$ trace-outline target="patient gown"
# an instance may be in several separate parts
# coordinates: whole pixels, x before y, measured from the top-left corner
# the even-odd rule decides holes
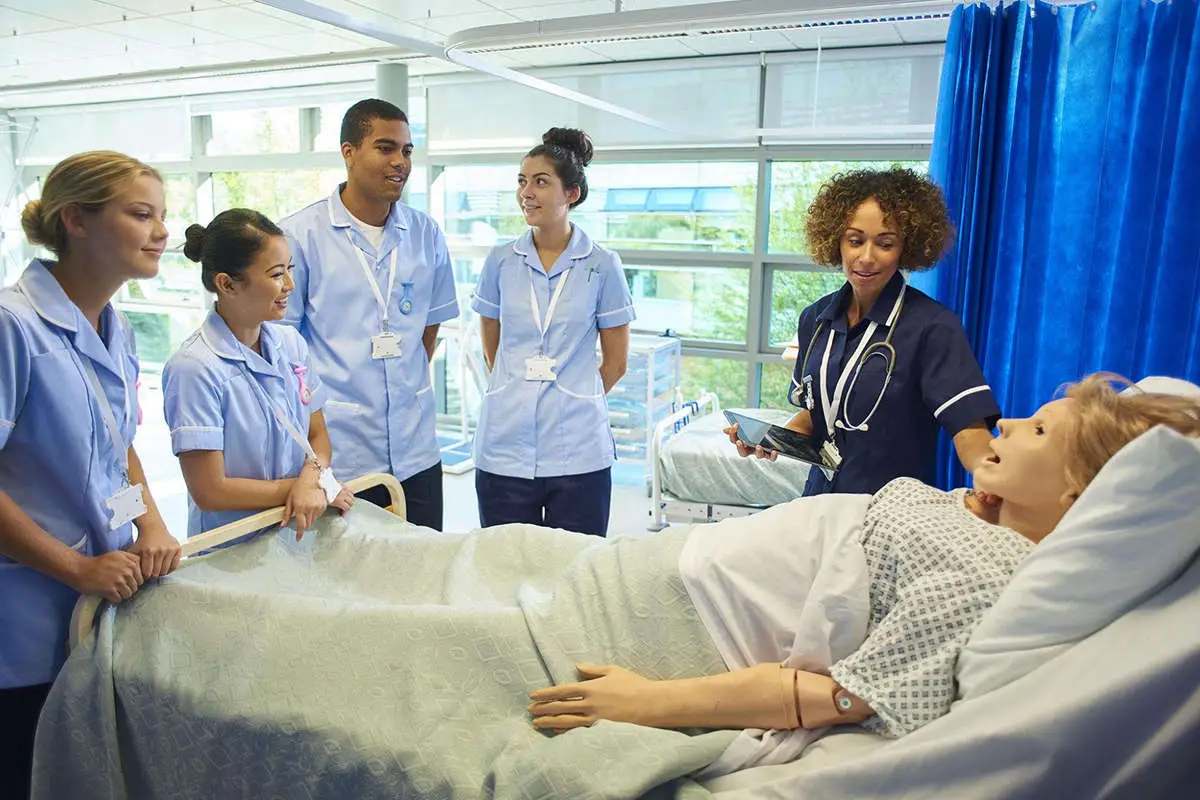
[[[839,683],[868,702],[878,714],[864,725],[890,738],[907,734],[947,713],[955,696],[955,666],[959,652],[985,611],[992,606],[1033,543],[1009,529],[983,522],[964,507],[964,490],[946,493],[906,477],[892,481],[874,495],[818,495],[770,509],[753,517],[695,528],[682,552],[679,566],[685,586],[726,664],[732,669],[772,662],[832,675]],[[762,763],[779,763],[795,759],[815,736],[811,731],[747,731],[707,773],[708,777]]]

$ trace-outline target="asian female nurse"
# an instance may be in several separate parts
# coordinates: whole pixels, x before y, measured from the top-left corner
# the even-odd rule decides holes
[[[162,177],[151,167],[117,152],[97,151],[70,156],[49,171],[40,198],[27,204],[20,219],[28,241],[53,253],[54,259],[34,259],[16,283],[0,292],[0,797],[28,796],[34,734],[42,704],[63,661],[72,610],[80,594],[100,595],[115,603],[130,598],[146,580],[170,573],[179,563],[179,544],[169,533],[149,491],[133,441],[137,423],[137,361],[130,324],[110,303],[126,281],[155,277],[167,238]]]
[[[216,216],[207,228],[196,223],[186,230],[185,256],[202,264],[202,284],[218,298],[199,331],[188,338],[165,366],[163,378],[165,415],[190,495],[188,536],[226,524],[261,509],[284,505],[284,524],[294,519],[297,539],[330,504],[345,512],[354,497],[337,483],[329,469],[332,453],[322,411],[326,392],[310,364],[307,344],[295,329],[275,323],[283,318],[293,286],[288,242],[279,228],[259,211],[232,208]]]
[[[552,127],[523,160],[517,177],[516,198],[530,229],[516,241],[496,247],[485,261],[471,305],[480,316],[484,357],[491,374],[475,442],[476,486],[482,525],[523,522],[600,535],[606,534],[611,497],[611,468],[615,455],[605,396],[626,372],[630,325],[635,313],[618,255],[594,243],[581,227],[571,222],[569,213],[588,197],[585,170],[594,149],[583,131]],[[595,353],[598,336],[602,355],[598,364]]]

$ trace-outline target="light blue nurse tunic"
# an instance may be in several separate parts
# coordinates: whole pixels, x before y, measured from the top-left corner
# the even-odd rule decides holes
[[[298,476],[308,455],[276,416],[276,408],[307,441],[311,415],[326,404],[326,391],[311,364],[307,344],[293,328],[281,324],[263,323],[260,335],[261,356],[240,342],[216,310],[210,311],[200,329],[189,337],[167,363],[163,373],[164,410],[175,454],[198,450],[223,450],[226,477],[276,481]],[[188,537],[249,516],[249,511],[203,511],[189,498]]]
[[[0,291],[0,486],[36,524],[66,545],[91,558],[131,545],[134,526],[129,523],[110,531],[106,500],[124,487],[122,463],[136,433],[138,362],[128,321],[108,304],[101,313],[99,335],[53,277],[53,261],[33,260],[16,284]],[[0,689],[51,682],[64,661],[70,616],[78,595],[72,588],[0,555]],[[98,403],[110,406],[121,437],[115,444]],[[98,397],[84,363],[91,365],[105,395]]]
[[[328,197],[280,221],[291,248],[295,288],[289,300],[287,322],[297,327],[308,343],[313,364],[329,391],[324,413],[333,447],[333,473],[342,482],[369,472],[387,472],[402,481],[437,464],[441,455],[436,439],[436,410],[429,375],[429,362],[421,339],[425,328],[459,316],[452,265],[442,232],[430,217],[399,202],[392,205],[378,252],[352,220],[340,196],[341,186]],[[386,304],[389,330],[400,337],[400,358],[372,359],[372,338],[382,332],[382,310],[358,259],[361,253]],[[389,275],[394,262],[396,274],[389,294]]]
[[[516,241],[495,247],[485,261],[472,301],[472,308],[482,316],[500,320],[500,340],[474,443],[474,458],[478,468],[496,474],[527,479],[582,474],[606,469],[616,458],[597,354],[598,329],[625,325],[636,319],[632,299],[618,255],[594,243],[577,224],[567,247],[548,273],[544,270],[529,230]],[[557,360],[555,381],[526,381],[526,360],[540,353]],[[530,286],[536,298],[540,321],[544,324],[553,295],[562,288],[543,341],[531,303]]]

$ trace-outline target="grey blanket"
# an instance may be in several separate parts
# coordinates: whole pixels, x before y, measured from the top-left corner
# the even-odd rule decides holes
[[[678,579],[677,558],[687,532],[669,532],[650,539],[608,541],[529,526],[508,526],[462,535],[438,534],[407,525],[363,502],[346,518],[327,517],[299,544],[288,530],[190,560],[178,572],[101,615],[94,634],[70,657],[47,702],[36,742],[35,798],[558,798],[707,797],[707,791],[684,777],[719,757],[735,732],[688,733],[604,722],[553,738],[532,728],[526,708],[530,690],[575,679],[575,663],[617,663],[654,678],[709,675],[725,669]]]

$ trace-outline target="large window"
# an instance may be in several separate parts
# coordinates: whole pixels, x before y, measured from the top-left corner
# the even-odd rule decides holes
[[[842,271],[835,269],[818,268],[818,271],[800,270],[776,270],[772,271],[769,344],[774,347],[786,347],[796,334],[799,313],[812,303],[840,287],[844,281]],[[807,343],[800,343],[801,348]]]
[[[598,153],[588,169],[589,197],[572,215],[594,240],[621,254],[638,315],[635,329],[674,332],[683,339],[683,394],[716,391],[726,405],[784,405],[792,366],[778,357],[794,337],[797,316],[804,307],[842,285],[841,273],[810,264],[804,232],[805,213],[821,184],[838,171],[900,164],[925,170],[943,48],[923,45],[705,58],[532,70],[534,75],[667,123],[653,126],[529,88],[466,72],[414,78],[406,109],[418,151],[405,200],[435,217],[446,232],[464,310],[489,249],[527,229],[516,202],[516,178],[523,155],[551,125],[581,127],[593,137]],[[233,206],[256,208],[277,220],[328,194],[346,176],[338,154],[341,118],[351,103],[371,94],[369,69],[351,81],[277,92],[251,91],[69,108],[12,110],[7,115],[33,136],[15,164],[16,201],[3,211],[1,253],[6,279],[13,279],[31,255],[15,219],[51,165],[67,154],[101,146],[121,150],[165,168],[170,244],[157,278],[125,287],[120,299],[138,331],[143,360],[150,370],[197,324],[209,299],[200,287],[199,269],[178,252],[186,226]],[[449,344],[437,370],[440,409],[453,415],[465,404],[473,416],[478,401],[471,380],[461,378],[457,343]]]
[[[701,162],[697,163],[597,164],[588,169],[589,196],[574,213],[574,219],[597,241],[616,249],[695,251],[750,251],[752,247],[757,166],[752,163]],[[518,236],[527,229],[519,210],[516,195],[519,157],[510,165],[448,167],[439,179],[440,203],[436,208],[451,244],[487,246]]]
[[[213,206],[218,210],[236,207],[256,209],[276,221],[326,196],[341,182],[345,180],[345,169],[293,170],[243,172],[220,172],[212,174]]]
[[[749,269],[625,265],[625,270],[638,318],[632,325],[640,330],[663,332],[669,331],[683,338],[735,343],[746,342],[749,275]]]
[[[211,156],[224,155],[243,155],[298,152],[300,148],[300,118],[298,108],[271,108],[252,110],[215,111],[210,115],[212,136],[207,145],[206,153]]]

